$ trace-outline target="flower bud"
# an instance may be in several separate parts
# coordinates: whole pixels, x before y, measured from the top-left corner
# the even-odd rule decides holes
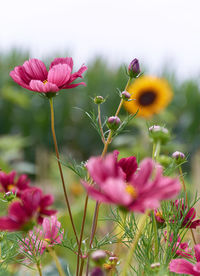
[[[163,167],[167,167],[173,162],[171,157],[165,155],[161,155],[158,157],[158,161],[157,159],[158,163],[160,163]]]
[[[6,192],[4,195],[4,198],[9,202],[13,200],[16,196],[12,191],[8,191],[10,192]]]
[[[107,126],[109,129],[114,131],[118,129],[121,123],[120,119],[118,119],[120,118],[116,116],[112,116],[108,118],[107,122]]]
[[[131,95],[131,94],[126,91],[124,91],[121,93],[121,97],[126,101],[128,101],[130,99]]]
[[[105,102],[105,99],[101,96],[96,96],[94,99],[94,103],[97,104],[101,104]]]
[[[90,276],[104,276],[105,274],[101,268],[100,267],[97,267],[93,268],[90,274]]]
[[[138,58],[137,60],[136,58],[132,60],[128,67],[128,75],[132,78],[136,78],[140,73],[140,68]]]
[[[149,128],[149,135],[156,144],[158,141],[162,144],[166,144],[169,140],[170,139],[170,135],[169,131],[165,128],[157,125],[154,125]]]
[[[175,159],[176,163],[178,164],[182,163],[185,159],[185,154],[181,152],[177,151],[172,154],[172,158]]]
[[[94,251],[91,255],[92,260],[96,263],[101,264],[104,262],[107,256],[108,255],[104,252],[106,251],[101,250],[98,250]]]

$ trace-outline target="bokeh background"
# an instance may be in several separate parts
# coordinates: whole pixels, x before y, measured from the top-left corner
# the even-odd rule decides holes
[[[48,101],[44,98],[20,87],[9,77],[9,73],[15,66],[20,65],[28,58],[40,58],[48,65],[54,57],[72,56],[77,70],[83,62],[88,66],[88,70],[84,75],[85,87],[78,87],[72,90],[61,91],[59,96],[55,98],[56,128],[58,141],[63,160],[73,158],[79,162],[87,160],[90,156],[100,154],[102,150],[102,142],[84,111],[97,110],[92,98],[98,94],[108,98],[102,108],[103,118],[113,115],[119,103],[118,89],[123,90],[127,81],[125,69],[133,58],[138,57],[144,74],[167,78],[174,94],[173,100],[163,112],[147,120],[136,117],[125,130],[114,140],[110,150],[117,148],[123,156],[134,154],[140,158],[151,155],[152,147],[148,137],[148,126],[155,124],[165,125],[172,133],[172,140],[161,151],[167,155],[171,155],[174,150],[183,151],[188,157],[189,162],[185,164],[184,170],[187,174],[188,186],[192,183],[197,190],[199,182],[200,142],[200,89],[199,85],[200,69],[200,40],[199,35],[200,21],[199,12],[200,4],[198,0],[193,0],[189,2],[185,0],[132,0],[117,1],[111,0],[95,0],[75,1],[59,0],[55,1],[45,0],[23,0],[13,1],[9,0],[1,4],[0,29],[0,167],[5,171],[16,170],[20,173],[27,173],[34,182],[43,186],[46,191],[50,190],[55,194],[57,207],[62,207],[62,195],[50,131],[50,113]],[[82,197],[83,191],[77,178],[66,168],[65,172],[69,188],[71,192],[72,202],[76,202],[76,197]],[[75,212],[78,217],[82,209],[81,205],[74,204]],[[122,119],[128,113],[123,109],[121,113]]]

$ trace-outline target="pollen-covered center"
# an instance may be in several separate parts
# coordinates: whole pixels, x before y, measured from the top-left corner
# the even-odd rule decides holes
[[[130,194],[133,199],[136,199],[138,195],[137,191],[136,190],[132,185],[128,184],[127,185],[125,189],[128,194]]]
[[[8,190],[10,191],[14,189],[16,187],[12,184],[9,184],[7,187]]]
[[[43,81],[44,85],[45,84],[49,82],[46,80]]]
[[[157,211],[156,213],[156,217],[160,217],[158,218],[163,219],[163,215],[161,211]]]
[[[143,91],[140,95],[138,99],[139,104],[142,106],[147,106],[153,104],[156,99],[157,95],[155,91],[151,90],[147,91]]]

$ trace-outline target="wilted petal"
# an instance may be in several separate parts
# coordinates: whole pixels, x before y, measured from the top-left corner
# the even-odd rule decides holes
[[[32,80],[38,80],[45,81],[47,79],[47,75],[48,73],[45,64],[41,61],[37,59],[30,59],[24,63],[23,66],[25,68],[26,72]]]
[[[30,84],[30,88],[34,91],[42,93],[55,92],[59,91],[59,89],[56,84],[51,83],[47,82],[48,83],[43,83],[42,81],[36,80],[31,80]]]
[[[60,64],[53,66],[49,71],[47,79],[48,81],[49,82],[57,85],[57,87],[61,87],[62,86],[69,80],[71,72],[71,68],[66,64]]]

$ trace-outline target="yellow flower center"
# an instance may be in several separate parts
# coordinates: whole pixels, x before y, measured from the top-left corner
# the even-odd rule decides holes
[[[49,81],[46,80],[44,80],[43,83],[45,84]]]
[[[44,241],[48,242],[49,244],[51,240],[49,238],[45,238]]]
[[[162,219],[163,219],[163,216],[161,211],[157,211],[156,214],[156,216]]]
[[[132,185],[128,184],[125,189],[128,194],[130,194],[133,199],[136,199],[138,195],[138,194],[136,190]]]
[[[7,186],[7,189],[10,191],[15,188],[15,186],[11,184]]]

